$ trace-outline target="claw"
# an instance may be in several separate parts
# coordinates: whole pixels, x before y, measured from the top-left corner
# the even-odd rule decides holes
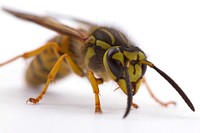
[[[39,102],[40,101],[34,98],[29,98],[26,102],[26,103],[30,103],[35,104]]]
[[[133,103],[132,102],[132,107],[136,109],[140,108],[139,107],[137,104]]]
[[[175,107],[176,103],[177,102],[171,101],[161,104],[162,106],[167,107],[170,105],[174,105]]]
[[[95,109],[95,113],[102,113],[102,111],[100,106],[96,106]]]

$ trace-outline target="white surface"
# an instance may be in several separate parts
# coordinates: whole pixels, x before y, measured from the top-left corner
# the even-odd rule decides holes
[[[88,81],[73,75],[63,80],[51,85],[43,100],[37,105],[28,105],[24,102],[30,97],[34,97],[38,95],[40,91],[26,86],[23,75],[27,65],[26,62],[21,59],[0,69],[0,133],[49,132],[70,132],[68,133],[76,132],[111,132],[115,133],[120,132],[167,132],[196,133],[200,131],[200,124],[199,81],[200,70],[199,59],[200,55],[199,51],[200,37],[200,4],[196,1],[189,0],[185,1],[170,0],[166,1],[158,0],[144,1],[144,0],[128,2],[126,0],[118,2],[103,0],[99,1],[89,0],[80,1],[76,0],[51,0],[51,2],[30,0],[0,0],[0,6],[5,6],[40,14],[44,14],[48,12],[55,12],[79,17],[95,23],[113,25],[125,31],[129,36],[133,40],[145,51],[150,60],[167,73],[181,86],[193,103],[196,109],[195,113],[191,112],[187,106],[180,97],[167,82],[154,71],[148,68],[146,75],[148,81],[156,95],[163,100],[175,100],[178,104],[176,107],[172,106],[165,108],[161,107],[151,99],[146,90],[143,86],[134,98],[135,102],[141,106],[138,110],[132,110],[126,119],[122,119],[126,106],[126,97],[120,90],[113,92],[116,86],[112,81],[100,86],[103,115],[94,114],[94,100],[92,90]],[[55,33],[30,23],[21,21],[1,11],[0,12],[0,34],[1,38],[0,51],[0,62],[1,62],[25,51],[31,50],[40,46]]]

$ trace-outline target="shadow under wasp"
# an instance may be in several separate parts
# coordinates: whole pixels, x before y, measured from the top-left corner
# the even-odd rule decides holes
[[[172,101],[164,103],[154,96],[144,77],[147,66],[151,67],[170,83],[180,95],[193,112],[195,110],[194,106],[186,95],[173,79],[172,79],[165,73],[148,60],[144,52],[132,42],[128,40],[126,36],[121,32],[113,28],[100,26],[75,18],[70,18],[71,20],[87,26],[87,29],[75,29],[61,23],[56,20],[49,17],[44,17],[16,11],[5,8],[3,10],[21,19],[33,22],[47,28],[59,33],[60,34],[50,40],[44,45],[36,49],[13,58],[5,62],[0,64],[1,67],[19,58],[26,58],[35,57],[30,64],[26,72],[26,80],[30,85],[35,86],[45,84],[40,94],[35,98],[30,98],[26,101],[34,104],[38,103],[43,97],[47,90],[49,85],[53,80],[65,77],[72,70],[76,74],[82,77],[88,76],[87,77],[91,84],[95,97],[95,113],[102,113],[99,96],[99,89],[98,85],[109,80],[112,80],[116,82],[121,90],[127,95],[127,107],[124,115],[124,119],[129,114],[131,107],[138,108],[137,104],[133,103],[133,97],[137,92],[141,84],[144,83],[152,96],[157,102],[163,106],[167,106],[170,104],[176,104]]]

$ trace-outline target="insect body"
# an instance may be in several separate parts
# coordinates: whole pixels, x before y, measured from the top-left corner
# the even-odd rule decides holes
[[[38,16],[6,9],[2,9],[19,18],[33,22],[60,33],[61,34],[49,41],[43,46],[37,49],[18,56],[1,64],[0,66],[7,64],[21,57],[24,58],[35,57],[27,70],[26,78],[29,84],[34,85],[45,83],[45,85],[42,91],[38,97],[28,99],[27,102],[38,103],[42,98],[46,92],[48,87],[52,80],[66,76],[69,72],[71,70],[79,76],[87,76],[92,86],[95,97],[95,112],[101,112],[101,108],[99,96],[99,90],[98,85],[106,81],[111,80],[115,81],[128,98],[127,103],[127,108],[124,116],[125,118],[128,114],[132,105],[137,109],[137,105],[132,103],[132,98],[138,90],[142,81],[146,84],[146,81],[143,77],[148,66],[154,69],[172,85],[182,97],[191,109],[193,111],[195,110],[192,104],[188,98],[178,85],[166,74],[158,68],[152,63],[148,61],[144,52],[127,39],[125,35],[119,31],[115,29],[107,27],[101,27],[79,20],[75,21],[85,24],[90,27],[89,30],[75,29],[62,24],[50,18]],[[163,103],[155,97],[153,98],[162,105],[166,106],[174,102]]]

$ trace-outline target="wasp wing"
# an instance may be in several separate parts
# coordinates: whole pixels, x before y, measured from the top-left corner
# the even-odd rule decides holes
[[[85,41],[88,37],[88,35],[81,32],[66,25],[62,24],[54,19],[53,19],[49,17],[38,16],[36,15],[25,13],[13,10],[6,8],[1,8],[5,11],[21,19],[33,22],[45,27],[52,30],[64,35],[65,35],[76,38],[82,41]]]
[[[49,16],[57,19],[67,19],[75,22],[76,23],[83,25],[89,28],[96,27],[97,27],[97,25],[91,22],[86,21],[73,16],[63,14],[57,13],[49,13]]]

